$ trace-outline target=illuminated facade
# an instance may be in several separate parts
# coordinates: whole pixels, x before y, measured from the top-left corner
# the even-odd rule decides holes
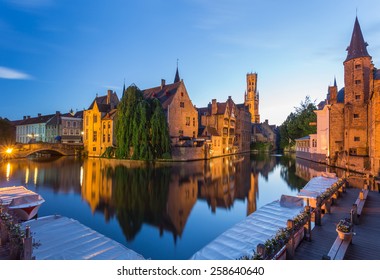
[[[115,146],[115,130],[114,128],[115,124],[114,120],[116,116],[116,108],[119,100],[115,92],[108,90],[107,95],[98,97],[97,96],[88,109],[83,112],[83,138],[84,150],[88,152],[88,156],[101,156],[105,152],[107,147]]]

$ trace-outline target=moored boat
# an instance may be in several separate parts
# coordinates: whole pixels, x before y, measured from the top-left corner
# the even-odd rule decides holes
[[[0,206],[6,208],[11,213],[13,212],[19,219],[24,221],[29,220],[35,216],[36,216],[41,205],[45,200],[38,194],[28,189],[23,186],[13,186],[11,187],[6,187],[0,188]]]

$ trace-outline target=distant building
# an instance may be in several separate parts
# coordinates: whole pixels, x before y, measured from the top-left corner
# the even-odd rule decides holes
[[[58,110],[56,113],[46,124],[46,142],[53,143],[59,142],[66,144],[82,144],[83,120],[83,111],[73,112],[72,109],[69,113],[61,114]]]
[[[269,149],[274,150],[278,149],[277,148],[277,130],[276,125],[270,125],[268,120],[266,118],[265,122],[261,123],[253,123],[252,126],[252,137],[251,142],[255,143],[259,142],[264,143],[269,143],[270,145]]]
[[[211,103],[209,103],[208,107],[198,109],[200,126],[199,136],[210,140],[211,144],[210,150],[211,156],[220,156],[228,154],[246,151],[249,151],[249,145],[251,136],[250,133],[250,120],[251,116],[245,106],[239,106],[234,103],[230,95],[226,102],[220,103],[213,99]]]
[[[83,128],[84,132],[83,137],[84,149],[88,152],[88,156],[101,156],[106,151],[107,147],[112,147],[116,145],[115,128],[115,124],[114,120],[116,113],[116,108],[119,102],[119,99],[115,92],[108,90],[107,95],[96,97],[87,110],[83,111]]]
[[[48,115],[44,115],[38,114],[38,116],[36,117],[24,116],[22,120],[18,120],[14,122],[16,129],[16,143],[23,143],[46,142],[46,125],[50,119],[54,116],[54,114]]]
[[[246,75],[247,89],[246,89],[244,105],[248,107],[251,115],[251,122],[254,123],[260,123],[259,104],[259,93],[257,89],[257,82],[258,74],[256,73],[250,73]]]

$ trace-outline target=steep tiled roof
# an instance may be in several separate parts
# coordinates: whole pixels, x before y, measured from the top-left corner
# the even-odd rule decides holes
[[[93,109],[94,104],[97,103],[98,107],[100,112],[109,112],[107,111],[111,110],[111,104],[113,105],[112,107],[115,108],[119,102],[119,98],[117,97],[116,93],[112,92],[110,98],[110,104],[107,104],[107,98],[108,96],[106,95],[98,97],[95,98],[88,109],[89,110]]]
[[[144,98],[149,99],[157,98],[160,102],[164,110],[167,110],[168,107],[171,103],[173,98],[177,92],[178,89],[182,82],[181,81],[176,83],[156,87],[147,89],[146,89],[142,91],[144,96]]]
[[[28,118],[21,120],[15,122],[19,123],[16,125],[28,125],[42,123],[46,123],[52,118],[56,115],[54,114],[50,114],[52,115],[43,115],[35,117]]]
[[[207,126],[202,129],[199,134],[203,136],[220,136],[217,130],[216,129],[216,128],[209,126]]]
[[[348,52],[347,57],[345,61],[346,61],[350,60],[354,58],[365,57],[371,57],[368,53],[366,48],[368,44],[364,41],[363,35],[357,17],[356,18],[352,35],[350,44],[347,49]]]

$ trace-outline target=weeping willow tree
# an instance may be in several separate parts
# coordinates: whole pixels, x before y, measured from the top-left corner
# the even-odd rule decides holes
[[[127,158],[143,160],[151,160],[161,158],[170,158],[170,138],[166,118],[161,105],[157,99],[145,100],[141,91],[135,85],[131,85],[124,92],[118,107],[118,116],[116,124],[116,133],[117,141],[116,158]]]

